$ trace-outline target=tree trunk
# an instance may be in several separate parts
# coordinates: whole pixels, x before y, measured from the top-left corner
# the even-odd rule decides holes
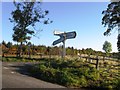
[[[4,52],[2,52],[2,57],[4,57]]]
[[[16,57],[20,56],[19,55],[19,47],[17,42],[17,46]]]
[[[17,57],[21,57],[22,53],[22,41],[18,47],[17,53]]]
[[[119,53],[120,53],[120,22],[118,25],[118,40],[117,45]]]
[[[21,41],[20,48],[20,57],[21,57],[23,53],[22,50],[22,43]]]
[[[28,56],[29,54],[28,58],[31,58],[30,50],[30,46],[28,46]]]

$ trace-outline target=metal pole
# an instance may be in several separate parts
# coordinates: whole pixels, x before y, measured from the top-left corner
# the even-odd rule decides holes
[[[65,39],[63,42],[63,57],[64,59],[66,54],[65,45]]]
[[[63,59],[64,59],[66,55],[65,45],[66,35],[64,31],[64,36],[63,47]]]

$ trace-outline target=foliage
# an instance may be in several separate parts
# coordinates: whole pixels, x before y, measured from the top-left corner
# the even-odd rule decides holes
[[[2,44],[3,45],[7,46],[6,45],[6,43],[3,39]]]
[[[4,54],[9,52],[8,51],[8,50],[6,42],[3,40],[2,43],[2,55],[4,58]]]
[[[118,31],[120,27],[119,23],[120,25],[120,1],[118,2],[111,2],[108,6],[107,10],[105,10],[101,13],[104,15],[102,19],[102,25],[103,23],[106,27],[107,25],[107,29],[105,33],[104,31],[104,35],[110,35],[110,33],[112,30],[113,29],[116,27],[118,27]],[[119,40],[120,42],[119,36],[118,38],[118,44],[117,42],[118,51],[120,52],[119,50],[120,46]]]
[[[120,33],[118,36],[118,40],[117,45],[119,53],[120,51]]]
[[[103,45],[103,49],[106,53],[110,53],[112,50],[112,46],[110,42],[106,41],[105,41]]]
[[[37,22],[40,22],[40,19],[44,19],[45,17],[49,12],[50,11],[45,10],[47,11],[42,11],[40,7],[39,8],[40,4],[39,2],[23,2],[17,3],[19,2],[14,2],[14,7],[15,5],[16,10],[12,11],[12,19],[10,19],[10,21],[15,23],[15,25],[13,29],[14,30],[13,39],[14,41],[21,42],[26,41],[28,39],[29,41],[30,37],[31,36],[27,36],[28,34],[32,35],[34,32],[34,31],[29,29],[29,26],[33,26],[34,27]],[[47,20],[45,24],[48,24]]]
[[[12,46],[12,42],[8,42],[6,45],[7,48],[11,48]]]
[[[20,48],[19,48],[20,50],[18,50],[20,54],[21,52],[21,50],[22,46],[23,42],[27,42],[27,40],[30,40],[31,36],[29,35],[34,35],[36,28],[35,30],[35,26],[37,22],[41,22],[41,18],[42,19],[44,20],[43,23],[46,24],[52,23],[52,21],[49,21],[49,17],[46,21],[45,19],[44,21],[45,17],[49,12],[48,10],[42,11],[40,7],[40,2],[14,2],[15,9],[16,10],[12,11],[11,16],[12,14],[12,18],[10,18],[10,21],[16,25],[13,28],[14,33],[13,36],[13,41],[20,42],[21,44]],[[33,30],[30,29],[30,27],[33,27]]]
[[[120,11],[120,1],[118,2],[111,2],[108,6],[107,10],[105,10],[101,13],[103,14],[104,14],[104,15],[102,19],[102,24],[105,24],[103,25],[108,26],[108,28],[106,32],[105,31],[104,35],[107,35],[112,31],[110,30],[116,27],[117,27],[120,22],[120,13],[119,15]]]
[[[110,77],[112,72],[110,73],[105,72],[105,69],[100,69],[99,71],[97,70],[92,66],[80,61],[71,60],[65,61],[52,59],[50,60],[44,60],[46,61],[41,63],[37,65],[36,65],[32,68],[31,68],[30,72],[35,76],[40,79],[54,83],[59,83],[57,84],[63,85],[67,87],[71,87],[78,88],[82,87],[95,88],[120,88],[118,85],[119,85],[119,80],[113,77]],[[79,63],[79,67],[78,65]]]
[[[61,48],[56,46],[54,47],[42,45],[35,45],[29,42],[27,44],[23,44],[22,46],[23,50],[22,48],[23,54],[24,55],[28,55],[28,53],[30,58],[30,55],[37,55],[37,53],[45,55],[49,55],[50,58],[52,54],[53,55],[59,55],[60,57],[61,53]],[[70,54],[73,58],[73,56],[77,56],[79,52],[79,55],[86,54],[91,55],[106,56],[106,53],[100,51],[96,51],[91,48],[81,49],[83,50],[78,49],[74,49],[71,47],[66,47],[66,53],[69,57]],[[10,44],[10,48],[7,48],[10,50],[6,50],[3,46],[3,49],[1,49],[6,51],[6,54],[10,55],[12,52],[14,56],[15,55],[18,47],[19,47],[19,46],[10,42],[8,42],[2,41],[5,42],[1,45],[4,45],[6,48],[9,47],[8,43],[12,43]],[[116,53],[112,52],[114,53],[109,53],[110,57],[118,58],[119,57],[118,53]]]

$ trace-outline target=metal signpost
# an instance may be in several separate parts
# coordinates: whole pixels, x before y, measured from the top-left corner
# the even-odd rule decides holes
[[[55,41],[54,41],[52,45],[55,45],[59,43],[63,42],[63,53],[62,58],[64,58],[66,54],[65,45],[66,38],[67,39],[71,39],[76,37],[76,32],[75,31],[71,32],[67,32],[66,34],[66,32],[54,31],[54,35],[59,36],[61,37],[57,40]]]

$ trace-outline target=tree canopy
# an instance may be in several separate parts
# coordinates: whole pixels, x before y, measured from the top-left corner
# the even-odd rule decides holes
[[[104,15],[102,19],[102,24],[106,27],[107,25],[107,29],[104,33],[105,37],[106,35],[110,35],[111,31],[115,28],[118,28],[118,32],[120,32],[120,1],[118,2],[112,2],[108,5],[107,9],[102,12],[103,16]],[[117,45],[119,53],[120,51],[120,35],[118,35],[118,40]]]
[[[118,40],[117,45],[119,53],[120,51],[120,33],[118,36]]]
[[[21,44],[19,49],[18,47],[19,51],[18,49],[19,52],[17,53],[21,53],[22,45],[23,42],[28,42],[26,41],[31,39],[31,35],[35,35],[35,27],[37,22],[43,23],[44,24],[48,24],[53,22],[48,19],[50,18],[46,19],[46,15],[48,15],[49,11],[47,10],[43,11],[40,7],[41,6],[40,4],[42,3],[38,2],[14,2],[15,9],[16,10],[12,11],[11,16],[12,14],[12,18],[10,18],[10,22],[14,23],[13,32],[14,30],[13,36],[12,34],[13,40],[13,41],[20,42]],[[31,27],[33,28],[30,28]]]
[[[15,5],[16,10],[12,11],[11,16],[12,14],[12,18],[10,18],[10,21],[14,23],[15,25],[13,28],[14,33],[13,36],[13,40],[17,42],[25,42],[26,40],[30,40],[31,36],[29,36],[34,34],[34,30],[33,29],[35,28],[35,24],[38,22],[45,23],[43,24],[48,24],[52,22],[53,21],[49,21],[49,17],[47,20],[40,21],[43,19],[45,19],[45,16],[50,12],[47,10],[43,11],[40,7],[40,4],[42,3],[38,2],[14,2],[14,7]],[[32,26],[33,28],[32,30],[28,27]]]
[[[105,33],[103,34],[105,35],[109,35],[112,29],[114,29],[116,26],[117,28],[119,23],[120,25],[120,1],[118,2],[112,2],[108,5],[107,10],[105,10],[101,13],[104,15],[102,19],[102,24],[106,27],[107,25],[107,29]]]
[[[103,45],[103,49],[106,53],[110,53],[112,50],[112,46],[110,42],[106,41],[105,41]]]

